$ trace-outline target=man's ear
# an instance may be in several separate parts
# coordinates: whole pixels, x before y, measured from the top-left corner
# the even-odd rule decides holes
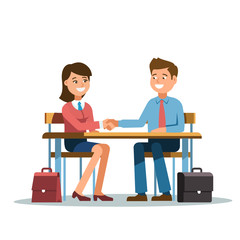
[[[66,83],[68,83],[66,79],[64,82],[65,87],[66,86],[69,84]]]
[[[177,81],[177,77],[174,75],[172,79],[175,83],[176,85]]]

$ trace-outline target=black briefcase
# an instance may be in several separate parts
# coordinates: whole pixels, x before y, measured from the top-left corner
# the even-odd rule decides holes
[[[177,181],[178,188],[177,201],[180,202],[210,202],[212,201],[213,181],[213,176],[211,173],[207,172],[202,172],[202,168],[194,168],[193,167],[192,172],[179,172],[177,177],[178,183]],[[194,170],[200,170],[200,172],[194,172]]]

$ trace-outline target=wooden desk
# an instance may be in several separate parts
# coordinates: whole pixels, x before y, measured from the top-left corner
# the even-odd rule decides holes
[[[169,133],[159,133],[137,132],[95,132],[75,133],[53,132],[45,132],[42,137],[44,139],[55,139],[55,172],[59,172],[61,176],[61,139],[76,139],[85,138],[90,139],[92,138],[97,139],[101,138],[102,139],[182,139],[182,172],[189,172],[188,155],[188,139],[201,139],[202,137],[200,133],[194,132]],[[192,151],[191,154],[192,156]]]
[[[68,139],[91,138],[97,138],[120,139],[124,138],[125,139],[140,138],[155,139],[153,138],[162,139],[182,139],[189,138],[193,139],[198,138],[202,138],[201,134],[196,132],[191,132],[171,133],[159,133],[139,132],[96,132],[90,133],[92,132],[79,133],[75,133],[55,132],[47,132],[43,134],[43,138],[46,139],[54,139],[58,138],[63,139],[67,138]]]

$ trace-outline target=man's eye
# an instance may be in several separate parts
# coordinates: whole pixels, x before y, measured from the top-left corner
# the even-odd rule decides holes
[[[163,76],[163,79],[167,79],[167,77],[165,76]]]
[[[83,80],[84,84],[85,83],[89,80],[84,79],[86,80]]]
[[[77,84],[79,82],[76,80],[74,80],[73,83]]]
[[[157,79],[158,78],[154,76],[153,79]]]

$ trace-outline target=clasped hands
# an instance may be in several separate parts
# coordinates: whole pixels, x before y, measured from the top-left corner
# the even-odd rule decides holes
[[[105,119],[103,122],[103,128],[109,130],[110,131],[114,129],[116,127],[118,127],[118,121],[114,119]]]

